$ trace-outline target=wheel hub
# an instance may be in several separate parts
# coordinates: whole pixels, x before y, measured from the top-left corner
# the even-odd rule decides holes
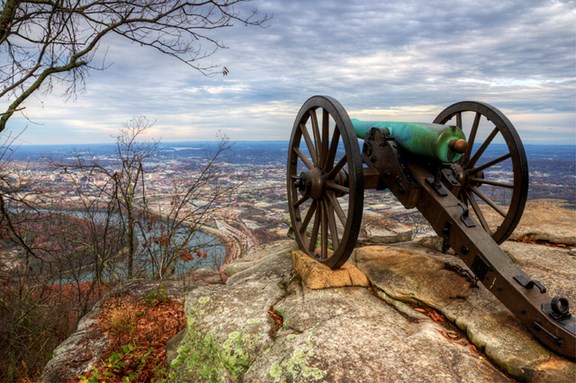
[[[485,178],[483,170],[477,171],[472,173],[460,164],[456,163],[451,165],[452,170],[455,178],[461,185],[466,185],[474,187],[479,187],[483,184],[478,181],[473,181],[469,178],[473,178],[481,180]]]
[[[482,180],[485,178],[484,173],[483,171],[478,171],[474,173],[469,173],[467,177],[469,178],[472,177],[478,180]],[[483,184],[479,181],[468,181],[470,182],[470,186],[475,187],[479,187]]]
[[[307,172],[301,172],[295,184],[302,196],[309,197],[315,199],[321,198],[324,193],[325,189],[325,178],[320,169],[315,168]]]
[[[326,177],[320,169],[315,168],[308,172],[301,172],[294,184],[302,196],[314,199],[320,199],[326,191]],[[342,170],[335,175],[334,182],[336,185],[348,187],[349,185],[349,178],[348,173],[344,170]],[[340,197],[346,194],[340,191],[335,192],[336,197]]]

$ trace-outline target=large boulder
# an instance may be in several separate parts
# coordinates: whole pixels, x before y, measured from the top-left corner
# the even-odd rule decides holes
[[[436,381],[455,382],[476,380],[491,381],[509,381],[508,377],[496,369],[479,354],[468,350],[467,345],[446,338],[446,328],[417,311],[410,317],[388,304],[371,289],[363,287],[308,289],[293,270],[290,254],[294,244],[286,242],[251,266],[231,276],[226,286],[211,286],[194,289],[186,298],[188,328],[171,365],[177,372],[175,379],[185,381],[303,382],[328,381]]]
[[[371,281],[371,287],[347,287],[310,289],[295,271],[291,260],[294,244],[288,241],[266,249],[229,268],[231,276],[226,285],[200,287],[190,292],[186,298],[188,330],[173,352],[174,357],[170,364],[180,381],[300,382],[340,381],[353,382],[378,381],[440,381],[445,382],[526,380],[536,382],[571,382],[576,375],[576,365],[541,345],[487,289],[475,285],[465,271],[465,265],[456,257],[444,254],[415,242],[358,248],[351,260]],[[564,275],[550,276],[550,289],[562,286]],[[568,261],[564,271],[574,279],[576,270]],[[512,256],[523,257],[526,249],[511,250]],[[557,257],[571,257],[566,249],[559,248]]]

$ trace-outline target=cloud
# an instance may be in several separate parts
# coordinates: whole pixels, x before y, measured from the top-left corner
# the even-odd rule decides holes
[[[204,76],[183,64],[152,50],[112,37],[106,42],[110,48],[98,57],[111,67],[90,73],[85,94],[80,94],[76,102],[64,102],[57,95],[41,96],[27,104],[27,116],[42,124],[41,130],[31,125],[21,139],[31,143],[47,143],[49,132],[64,132],[61,137],[52,133],[52,141],[112,141],[111,134],[134,115],[145,115],[157,122],[155,130],[164,141],[210,139],[220,130],[234,140],[257,139],[288,139],[294,118],[304,100],[315,94],[327,94],[339,100],[351,114],[370,115],[385,119],[391,114],[395,118],[431,118],[453,102],[470,99],[488,102],[504,110],[517,127],[523,139],[535,142],[552,142],[576,142],[574,128],[576,112],[576,28],[573,2],[553,0],[481,0],[470,2],[457,0],[429,1],[401,0],[377,1],[351,0],[344,2],[296,0],[267,0],[253,3],[262,13],[274,14],[267,28],[236,27],[214,32],[214,37],[228,46],[204,62],[225,65],[231,72],[226,76]],[[20,128],[28,122],[22,118],[14,118],[13,127]]]

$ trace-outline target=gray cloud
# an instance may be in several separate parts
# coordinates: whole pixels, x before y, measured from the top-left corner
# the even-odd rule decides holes
[[[289,1],[271,0],[253,2],[260,11],[274,16],[266,29],[239,26],[218,32],[216,37],[229,46],[207,60],[229,67],[230,75],[205,77],[180,63],[149,50],[111,38],[107,61],[113,65],[104,72],[93,72],[88,82],[86,94],[80,95],[77,102],[64,104],[55,96],[45,97],[42,110],[37,101],[28,106],[33,119],[44,124],[41,130],[31,126],[24,135],[32,143],[42,131],[66,129],[74,140],[108,141],[110,134],[133,115],[144,114],[157,120],[158,134],[165,140],[213,139],[218,128],[234,139],[288,139],[293,118],[302,102],[315,93],[335,96],[353,113],[369,109],[387,119],[386,112],[393,108],[407,118],[414,115],[431,116],[449,104],[465,99],[475,99],[491,103],[504,110],[530,140],[541,141],[555,131],[559,142],[575,142],[576,69],[576,12],[572,1],[539,0],[417,1],[403,0],[375,1]],[[552,121],[540,137],[537,132],[543,121]],[[82,134],[75,137],[74,132],[81,129]]]

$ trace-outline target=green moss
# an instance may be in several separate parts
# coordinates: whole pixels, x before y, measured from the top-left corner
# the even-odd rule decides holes
[[[264,321],[260,318],[249,318],[246,322],[246,324],[251,325],[255,324],[259,324],[263,322]]]
[[[305,349],[294,349],[290,358],[274,362],[270,368],[269,373],[275,383],[281,383],[306,380],[320,381],[326,376],[326,372],[318,368],[308,366],[308,358],[314,355],[313,346],[310,335]]]
[[[274,362],[271,367],[269,372],[271,377],[272,377],[274,382],[280,382],[282,378],[283,369],[279,362]]]
[[[210,297],[206,296],[205,296],[198,298],[198,302],[203,305],[209,302],[210,301]]]
[[[221,381],[221,377],[224,369],[218,359],[218,349],[214,339],[211,335],[207,335],[202,338],[197,340],[189,350],[190,350],[188,354],[185,358],[185,364],[187,372],[190,372],[192,376],[206,382],[216,382]]]
[[[256,347],[252,342],[245,342],[249,344],[244,345],[242,334],[236,331],[229,334],[228,338],[222,346],[222,349],[220,353],[220,357],[225,368],[230,372],[233,377],[237,377],[248,369],[250,362],[250,357],[245,348],[252,350]]]
[[[177,371],[176,378],[181,380],[209,382],[238,381],[250,366],[251,360],[250,356],[256,348],[257,343],[252,336],[243,334],[238,331],[232,331],[223,343],[211,334],[203,334],[198,330],[194,316],[191,313],[188,317],[188,336],[183,345],[179,347],[177,356],[171,364],[171,368]]]

